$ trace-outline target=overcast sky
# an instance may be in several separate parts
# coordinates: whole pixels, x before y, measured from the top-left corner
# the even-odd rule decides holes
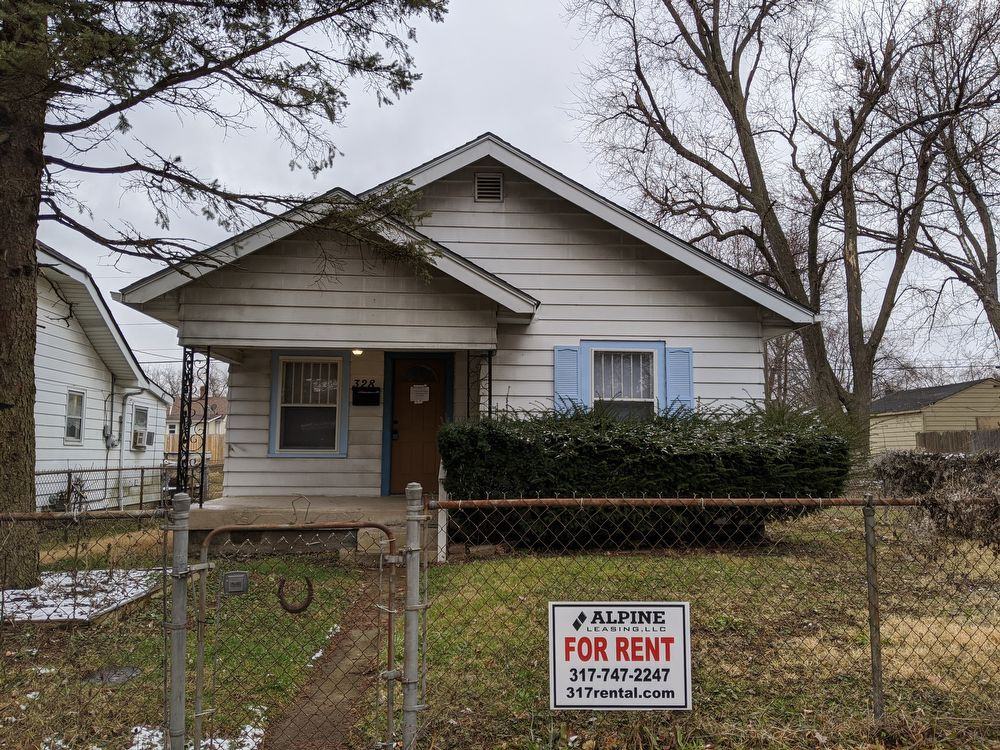
[[[134,117],[137,132],[148,133],[154,126],[159,146],[183,157],[186,164],[198,165],[238,188],[294,193],[319,193],[339,185],[356,192],[365,189],[490,130],[592,188],[604,191],[599,176],[577,134],[577,127],[569,111],[575,97],[571,88],[579,83],[578,73],[590,51],[577,30],[568,22],[559,0],[453,0],[443,24],[420,24],[414,52],[422,79],[397,105],[379,108],[362,90],[353,93],[345,123],[334,135],[343,157],[318,177],[288,169],[289,150],[265,130],[226,135],[210,124],[181,121],[167,111],[139,113]],[[87,266],[106,295],[157,269],[152,263],[112,256],[75,234],[43,222],[39,238]],[[175,331],[112,301],[113,311],[141,361],[179,360]],[[130,220],[140,227],[152,228],[152,213],[141,197],[109,189],[110,183],[95,184],[92,190],[85,183],[81,190],[95,216]],[[215,243],[224,236],[217,228],[193,218],[175,222],[170,231]]]
[[[132,116],[138,133],[154,134],[160,150],[183,156],[185,162],[237,188],[271,193],[316,194],[338,185],[359,192],[471,139],[485,131],[492,131],[548,164],[615,200],[623,198],[603,185],[598,168],[579,136],[579,125],[572,113],[581,71],[597,51],[567,16],[559,0],[453,0],[442,24],[420,24],[414,52],[422,79],[397,105],[379,108],[363,90],[354,91],[344,124],[334,135],[343,157],[317,177],[288,169],[289,153],[265,128],[228,134],[207,123],[181,120],[168,111],[146,111]],[[39,237],[87,266],[106,295],[157,269],[152,263],[112,256],[71,232],[43,223]],[[142,363],[180,361],[175,331],[112,301],[112,309]],[[95,217],[127,221],[152,231],[152,212],[142,197],[115,190],[108,183],[81,185]],[[213,243],[224,237],[220,229],[189,216],[171,226],[171,232]],[[914,355],[932,362],[956,362],[954,348],[918,339],[913,344]]]

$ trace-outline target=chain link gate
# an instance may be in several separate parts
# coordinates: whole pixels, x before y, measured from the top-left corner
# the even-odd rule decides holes
[[[195,750],[226,747],[319,748],[393,747],[395,732],[396,647],[394,641],[396,589],[403,582],[395,569],[402,563],[390,528],[368,522],[332,522],[294,525],[237,525],[214,528],[201,543],[200,562],[191,567],[196,638],[189,729]]]

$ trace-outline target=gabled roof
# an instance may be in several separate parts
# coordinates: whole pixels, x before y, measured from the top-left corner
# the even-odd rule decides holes
[[[984,378],[970,381],[893,392],[873,401],[871,405],[871,415],[917,411],[923,408],[934,404],[971,387],[989,381],[994,381],[994,378]]]
[[[797,324],[806,325],[820,320],[817,313],[757,281],[673,235],[543,163],[492,133],[488,132],[459,147],[366,191],[367,195],[395,182],[409,180],[418,189],[477,161],[489,157],[521,174],[554,193],[630,235],[709,277],[785,319]]]
[[[60,293],[72,306],[72,316],[80,324],[94,348],[110,371],[118,378],[134,382],[167,404],[170,398],[162,388],[146,376],[91,275],[84,267],[41,242],[36,242],[37,256],[41,274],[58,286]]]
[[[367,196],[388,184],[407,179],[418,189],[465,166],[489,157],[533,180],[547,189],[641,241],[717,281],[783,319],[800,326],[819,321],[817,313],[762,284],[537,160],[494,134],[487,132],[475,139],[365,192]],[[153,274],[123,289],[115,298],[129,304],[141,304],[181,286],[219,267],[235,261],[301,228],[319,202],[333,198],[356,200],[356,195],[337,187],[303,207],[274,218],[210,248],[184,263]],[[434,251],[430,260],[434,266],[516,313],[532,314],[539,304],[538,300],[412,228],[397,222],[387,222],[389,232],[402,232],[413,239],[422,241]]]
[[[320,202],[335,199],[356,202],[357,196],[341,188],[336,188],[319,197],[312,203],[274,218],[205,250],[181,265],[164,269],[123,288],[115,298],[125,303],[134,304],[146,302],[256,251],[301,229],[306,222],[322,219]],[[401,234],[410,240],[424,243],[431,251],[428,260],[432,266],[515,313],[531,315],[539,305],[538,300],[409,226],[387,219],[376,230],[388,239]]]

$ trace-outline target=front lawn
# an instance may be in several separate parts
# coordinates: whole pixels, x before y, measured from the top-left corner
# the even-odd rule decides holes
[[[166,614],[161,590],[121,615],[87,626],[0,625],[0,748],[157,748],[159,726],[164,725],[163,688],[166,671],[163,623]],[[205,720],[205,736],[224,738],[255,736],[293,700],[312,673],[320,653],[336,634],[343,614],[356,600],[371,575],[332,553],[306,554],[269,554],[242,548],[214,558],[219,565],[207,578],[209,610],[206,657],[206,708],[215,709]],[[44,570],[65,570],[162,566],[159,529],[120,524],[98,529],[45,532],[42,541]],[[301,580],[308,575],[314,585],[314,601],[305,612],[291,615],[280,607],[276,594],[279,577],[288,578],[287,599],[296,604],[303,598]],[[221,598],[222,608],[214,610],[222,575],[225,570],[245,570],[251,575],[248,594]],[[197,582],[193,578],[189,610],[188,657],[189,697],[194,692],[195,619]]]
[[[510,554],[431,567],[429,587],[432,605],[428,613],[427,745],[435,747],[733,748],[906,747],[997,747],[1000,731],[992,719],[1000,692],[1000,609],[997,598],[1000,561],[984,548],[933,539],[913,510],[881,512],[879,553],[886,693],[890,716],[884,741],[873,736],[870,714],[870,656],[861,509],[841,508],[768,527],[768,545],[755,548],[694,548],[630,553]],[[691,602],[695,710],[689,714],[552,712],[548,708],[546,621],[549,600],[679,600]]]

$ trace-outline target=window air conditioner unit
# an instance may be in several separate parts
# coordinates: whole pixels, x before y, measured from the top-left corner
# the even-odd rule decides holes
[[[147,445],[146,439],[147,437],[147,432],[140,430],[134,430],[132,438],[132,449],[144,449]]]

